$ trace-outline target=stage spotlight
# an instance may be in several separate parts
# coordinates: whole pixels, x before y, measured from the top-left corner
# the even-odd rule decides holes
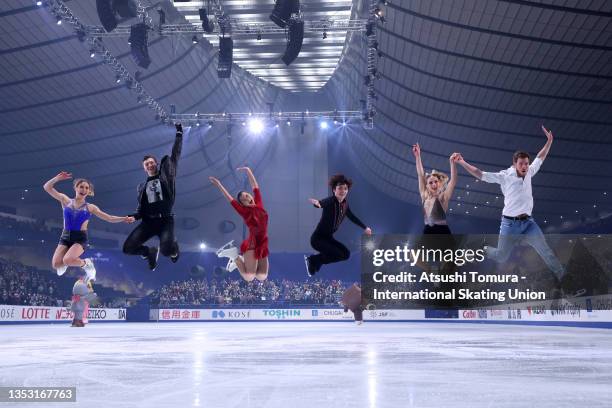
[[[148,53],[147,32],[147,27],[145,23],[140,23],[131,26],[130,31],[130,38],[129,36],[131,54],[137,65],[146,69],[150,65],[151,61]]]
[[[276,0],[275,3],[274,8],[270,16],[270,18],[274,23],[280,27],[284,28],[288,25],[292,14],[298,14],[300,7],[299,0]]]
[[[304,21],[296,19],[292,19],[289,23],[289,39],[287,43],[286,51],[282,57],[283,62],[288,66],[296,59],[299,54],[301,50],[303,41],[304,33]]]
[[[219,37],[219,50],[218,63],[217,70],[218,78],[230,78],[233,59],[233,41],[231,37]]]
[[[85,31],[79,28],[79,29],[76,30],[76,33],[78,41],[83,42],[84,42],[86,38],[86,35]]]
[[[212,121],[208,121],[208,127],[211,128],[213,126],[214,122],[211,120]]]
[[[250,131],[251,132],[257,134],[261,133],[264,129],[264,126],[263,121],[257,118],[252,118],[254,119],[249,119],[248,123],[248,127]]]
[[[42,6],[42,1],[37,1],[36,4],[38,6]]]
[[[91,49],[90,52],[90,57],[93,58],[95,57],[95,50]]]
[[[192,38],[192,43],[194,44],[198,44],[198,41],[197,36],[194,35]]]
[[[215,30],[211,22],[208,17],[206,8],[200,8],[199,10],[199,14],[202,25],[203,30],[207,33],[211,33]]]
[[[62,24],[62,20],[61,17],[57,17],[56,19],[57,21],[57,25],[61,25]]]
[[[291,121],[289,120],[287,120],[286,124],[289,126],[291,126]]]
[[[320,128],[324,130],[328,128],[328,124],[327,121],[323,120],[325,121],[321,121],[320,126]]]
[[[118,73],[116,76],[116,83],[120,83],[121,81],[121,77]]]
[[[205,250],[207,247],[206,243],[202,242],[199,245],[200,250]]]
[[[346,126],[346,121],[343,120],[342,125],[342,126]]]

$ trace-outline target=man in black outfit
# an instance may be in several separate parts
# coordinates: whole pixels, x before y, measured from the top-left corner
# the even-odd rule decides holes
[[[319,271],[322,265],[346,260],[350,257],[350,252],[348,248],[340,242],[334,239],[333,235],[337,230],[345,217],[349,218],[353,223],[362,228],[367,235],[371,235],[372,231],[352,213],[346,200],[352,181],[341,174],[337,174],[330,178],[329,185],[332,190],[333,195],[322,200],[308,199],[315,207],[323,209],[322,217],[311,237],[311,246],[320,253],[304,257],[308,274],[311,278],[315,273]]]
[[[146,155],[143,160],[143,167],[148,176],[146,181],[138,185],[138,207],[133,217],[142,222],[130,233],[123,246],[123,253],[130,255],[138,255],[147,260],[150,269],[155,271],[160,250],[164,256],[169,257],[173,263],[177,262],[179,257],[179,248],[174,233],[174,215],[172,211],[176,193],[175,184],[177,164],[181,153],[183,131],[181,123],[176,123],[176,136],[170,156],[163,156],[158,169],[158,162],[154,156]],[[159,236],[160,246],[156,248],[142,245],[154,236]]]

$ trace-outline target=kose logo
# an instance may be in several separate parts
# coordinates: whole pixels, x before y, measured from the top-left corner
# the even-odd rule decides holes
[[[224,318],[225,316],[225,315],[224,311],[220,311],[214,310],[212,313],[212,318]]]
[[[228,311],[227,315],[228,318],[239,319],[246,319],[250,318],[250,311]]]
[[[11,309],[0,309],[0,319],[7,319],[14,318],[15,316],[15,309]]]

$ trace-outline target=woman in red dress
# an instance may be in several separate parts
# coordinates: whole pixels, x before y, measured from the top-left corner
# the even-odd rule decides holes
[[[230,271],[237,268],[244,280],[249,281],[255,279],[262,281],[267,278],[269,265],[268,258],[269,253],[267,232],[268,214],[264,208],[258,184],[250,168],[241,166],[237,170],[246,172],[253,191],[252,195],[245,191],[241,191],[237,194],[237,198],[232,197],[218,179],[214,177],[208,178],[220,190],[243,219],[249,230],[249,235],[242,243],[240,247],[241,257],[232,241],[217,251],[218,257],[228,257],[229,261],[226,268]]]

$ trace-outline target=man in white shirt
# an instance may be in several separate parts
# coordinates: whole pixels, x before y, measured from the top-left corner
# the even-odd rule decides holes
[[[543,126],[541,127],[547,138],[547,142],[537,155],[534,161],[530,163],[529,153],[521,151],[515,152],[513,156],[513,165],[507,169],[495,173],[482,171],[476,167],[466,162],[461,156],[457,162],[472,175],[485,182],[500,184],[504,199],[504,205],[501,222],[498,248],[487,247],[486,250],[489,257],[499,262],[505,262],[510,255],[513,248],[518,242],[518,235],[523,235],[527,243],[533,247],[556,277],[560,279],[565,271],[559,260],[548,245],[540,228],[532,217],[533,201],[531,179],[539,170],[549,151],[553,141],[553,134]]]

